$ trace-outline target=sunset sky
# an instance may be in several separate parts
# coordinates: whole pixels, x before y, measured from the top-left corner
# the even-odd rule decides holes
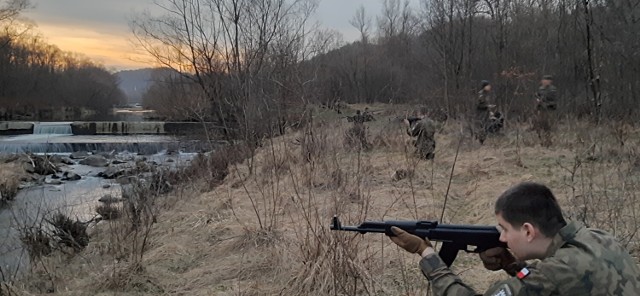
[[[145,55],[132,44],[129,21],[145,10],[153,12],[158,10],[151,0],[32,0],[34,7],[24,14],[27,18],[36,23],[37,29],[49,42],[58,46],[63,50],[81,53],[103,64],[111,70],[133,69],[154,66]],[[364,5],[369,15],[378,14],[381,8],[382,0],[322,0],[317,11],[316,19],[325,27],[336,29],[342,33],[345,41],[354,40],[358,35],[357,31],[348,23],[359,6]]]

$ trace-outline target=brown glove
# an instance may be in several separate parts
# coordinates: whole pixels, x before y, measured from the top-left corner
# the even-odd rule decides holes
[[[432,247],[431,243],[427,240],[414,235],[407,232],[397,227],[393,226],[391,230],[395,236],[390,236],[390,239],[396,244],[407,251],[411,253],[415,253],[421,255],[427,247]]]
[[[508,273],[512,275],[524,267],[525,264],[521,262],[517,262],[515,258],[507,249],[500,247],[496,247],[485,251],[480,253],[480,257],[483,262],[485,268],[493,271],[498,270],[504,270]]]

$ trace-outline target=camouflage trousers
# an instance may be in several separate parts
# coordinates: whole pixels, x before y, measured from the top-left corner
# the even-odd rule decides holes
[[[553,139],[553,133],[555,126],[555,112],[548,110],[538,110],[533,120],[533,129],[535,130],[538,137],[541,142],[541,145],[547,147],[551,146]]]
[[[371,144],[368,142],[367,138],[366,127],[360,123],[355,123],[351,128],[347,130],[345,137],[345,145],[352,148],[359,148],[367,150],[371,148]]]
[[[435,151],[436,143],[434,139],[424,137],[426,138],[416,140],[414,144],[416,148],[415,152],[416,156],[422,159],[427,159],[425,160],[433,159],[435,156]]]
[[[486,139],[487,135],[487,128],[489,121],[489,115],[488,111],[481,110],[477,110],[473,117],[473,121],[471,125],[471,130],[472,136],[477,139],[482,145]]]

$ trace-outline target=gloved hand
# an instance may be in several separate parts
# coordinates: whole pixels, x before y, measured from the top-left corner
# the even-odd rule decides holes
[[[396,244],[407,251],[411,253],[415,253],[421,255],[428,247],[432,247],[432,244],[427,240],[414,235],[407,232],[397,227],[393,226],[391,230],[395,236],[390,236],[390,239]]]
[[[506,249],[502,247],[497,247],[490,249],[486,250],[479,255],[482,261],[485,268],[494,271],[503,269],[510,273],[510,269],[514,268],[514,264],[516,261],[515,257]]]

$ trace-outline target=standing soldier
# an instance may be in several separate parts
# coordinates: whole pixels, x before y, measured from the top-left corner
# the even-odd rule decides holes
[[[541,81],[541,85],[536,94],[536,117],[534,120],[534,128],[543,146],[548,147],[552,144],[552,130],[554,126],[554,111],[557,107],[556,102],[556,88],[553,84],[553,77],[550,75],[544,75]]]
[[[346,141],[347,145],[352,147],[357,145],[363,149],[367,150],[371,148],[371,144],[367,142],[367,137],[366,126],[363,124],[366,120],[365,116],[362,114],[360,110],[356,110],[356,114],[351,117],[347,117],[348,121],[355,124],[347,131],[346,136]]]
[[[482,145],[486,139],[486,130],[490,117],[490,108],[495,106],[490,104],[492,93],[492,87],[489,81],[483,80],[481,83],[481,89],[478,93],[478,99],[475,108],[475,112],[473,120],[473,135],[477,138]]]
[[[416,150],[415,152],[417,156],[423,159],[433,159],[435,155],[435,148],[436,144],[435,139],[436,126],[433,121],[426,117],[428,110],[424,107],[420,109],[417,118],[419,120],[412,120],[412,122],[406,117],[403,122],[407,128],[407,133],[412,137],[417,137],[414,143]]]

